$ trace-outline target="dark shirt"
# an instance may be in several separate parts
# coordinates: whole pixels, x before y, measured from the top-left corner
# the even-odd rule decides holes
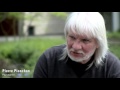
[[[65,58],[65,60],[59,60],[61,53],[62,55],[63,49],[65,46],[66,45],[61,45],[59,46],[55,46],[45,51],[40,57],[37,63],[36,64],[34,71],[33,78],[120,78],[120,62],[118,58],[110,52],[108,52],[104,60],[103,61],[102,65],[100,65],[96,67],[94,63],[89,69],[88,67],[92,62],[94,58],[94,56],[92,57],[90,61],[85,64],[81,64],[73,61],[68,57]]]
[[[83,64],[73,61],[68,57],[67,57],[68,59],[67,63],[69,67],[73,69],[73,70],[79,78],[80,77],[86,72],[86,70],[92,62],[94,58],[93,56],[90,61],[89,61],[85,64]]]

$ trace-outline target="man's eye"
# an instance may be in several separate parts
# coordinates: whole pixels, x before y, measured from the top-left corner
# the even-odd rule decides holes
[[[73,36],[68,36],[72,39],[75,39],[75,37]]]
[[[89,42],[91,40],[85,39],[81,40],[84,42]]]

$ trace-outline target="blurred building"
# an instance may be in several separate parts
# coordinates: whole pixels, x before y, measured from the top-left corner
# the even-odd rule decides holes
[[[38,14],[37,17],[33,18],[35,19],[31,21],[33,22],[30,23],[30,20],[24,20],[24,35],[41,35],[45,34],[48,35],[59,34],[63,34],[64,27],[65,23],[65,18],[61,18],[57,16],[50,14],[50,12],[38,12],[40,13],[36,13]],[[26,12],[25,15],[27,15],[32,13],[34,12]]]
[[[59,17],[51,15],[49,12],[42,12],[43,15],[40,16],[39,19],[38,18],[36,22],[35,20],[32,24],[32,25],[34,28],[34,34],[36,35],[47,34],[52,34],[50,35],[55,34],[57,35],[58,34],[63,34],[64,27],[65,23],[65,19],[63,19]],[[107,31],[111,31],[109,32],[113,31],[114,32],[119,30],[120,28],[120,12],[100,12],[103,16],[104,17]],[[24,31],[25,35],[27,35],[30,33],[27,33],[27,25],[28,27],[27,22],[28,21],[24,22]]]
[[[59,34],[63,34],[64,27],[66,18],[63,19],[63,18],[58,17],[54,15],[51,15],[50,12],[38,12],[40,14],[37,14],[37,12],[25,12],[22,14],[25,16],[29,16],[33,15],[34,17],[30,19],[24,19],[18,20],[10,19],[12,20],[6,19],[4,21],[0,22],[0,36],[5,36],[5,34],[6,32],[8,36],[13,36],[15,32],[17,36],[18,35],[25,36],[34,35],[43,35],[45,34],[50,35],[57,34],[55,35]],[[105,22],[107,30],[108,31],[116,31],[120,29],[120,12],[100,12],[103,16],[105,18]],[[14,30],[10,30],[13,29],[13,28],[11,28],[13,24],[14,24]],[[3,28],[6,31],[4,32],[3,33]]]

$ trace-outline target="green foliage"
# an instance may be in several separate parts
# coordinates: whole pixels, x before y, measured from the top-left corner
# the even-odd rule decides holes
[[[36,19],[40,16],[42,16],[42,12],[33,12],[29,14],[24,15],[24,12],[0,12],[0,21],[4,20],[6,18],[11,18],[22,19],[20,18],[24,19],[22,18],[29,20],[38,20]],[[63,18],[63,19],[67,17],[68,14],[65,12],[50,12],[50,14],[51,14],[58,17]],[[28,13],[29,13],[29,12],[28,11]]]
[[[0,12],[0,22],[1,22],[6,19],[7,15],[9,14],[5,12]]]
[[[30,70],[30,73],[27,73],[30,75],[25,76],[24,73],[22,77],[32,77],[35,65],[38,60],[38,59],[43,52],[47,49],[55,45],[63,44],[65,42],[63,38],[61,37],[53,37],[49,38],[51,37],[47,38],[42,37],[40,38],[24,39],[17,42],[18,41],[13,42],[15,41],[11,42],[3,42],[5,43],[1,42],[0,45],[0,53],[1,51],[0,55],[3,59],[4,58],[5,61],[9,60],[10,64],[8,64],[10,65],[6,64],[5,68],[9,68],[10,70],[10,67],[14,66],[15,66],[14,68],[20,69],[24,68],[22,69],[26,69]],[[19,65],[23,66],[19,68],[18,65]],[[7,67],[8,65],[9,67]]]
[[[27,14],[23,17],[27,20],[36,19],[37,21],[37,17],[42,16],[42,12],[27,12]]]
[[[52,15],[65,19],[68,15],[66,12],[51,12]]]
[[[107,32],[107,35],[108,39],[120,39],[120,32]]]
[[[15,18],[19,19],[23,18],[23,13],[21,12],[8,12],[8,18]]]
[[[10,67],[7,67],[11,64],[10,63],[9,61],[2,58],[0,58],[0,79],[2,76],[2,69],[6,69],[4,68],[8,69]]]
[[[120,44],[120,32],[119,31],[117,32],[107,32],[107,35],[109,46],[110,51],[113,52],[120,60],[120,55],[119,50],[120,52],[120,46],[119,48]]]
[[[11,50],[11,53],[8,54],[7,58],[11,59],[13,63],[22,63],[23,64],[27,62],[27,61],[34,52],[35,51],[31,49],[31,48],[23,46],[18,46],[20,45],[16,46],[15,45],[14,49]]]
[[[0,12],[0,22],[7,18],[14,18],[19,19],[23,18],[23,12]]]
[[[8,42],[6,46],[5,43],[0,43],[1,44],[0,49],[0,58],[4,59],[5,58],[6,58],[13,48],[13,45]]]
[[[5,45],[4,46],[5,42],[0,50],[0,54],[1,58],[6,58],[10,59],[12,63],[17,63],[15,62],[20,63],[24,63],[22,64],[26,63],[26,62],[35,51],[35,49],[30,47],[25,44],[21,44],[20,42],[14,42],[16,43],[10,42],[12,43],[7,43],[9,44]]]
[[[113,52],[120,60],[120,44],[110,44],[109,47],[111,52]]]

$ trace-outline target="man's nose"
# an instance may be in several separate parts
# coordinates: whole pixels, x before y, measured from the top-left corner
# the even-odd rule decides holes
[[[76,50],[81,50],[82,48],[82,43],[78,41],[75,41],[72,46],[73,49]]]

